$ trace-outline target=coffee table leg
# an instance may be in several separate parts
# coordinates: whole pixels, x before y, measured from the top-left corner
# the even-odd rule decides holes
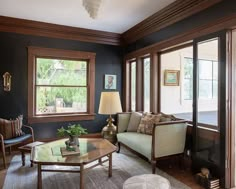
[[[31,165],[29,166],[33,167],[33,162],[31,160]]]
[[[109,157],[109,167],[108,176],[111,177],[112,177],[112,154],[113,153],[109,154],[108,159]]]
[[[82,174],[84,174],[83,169],[84,171],[84,166],[82,163],[80,166],[80,189],[84,189],[83,178],[84,175]]]
[[[38,189],[42,189],[42,177],[41,166],[42,165],[38,164],[38,181],[37,185],[38,183],[37,187]]]
[[[22,166],[25,166],[25,154],[22,150],[21,154],[22,156]]]
[[[101,166],[102,164],[102,159],[100,157],[98,161]]]

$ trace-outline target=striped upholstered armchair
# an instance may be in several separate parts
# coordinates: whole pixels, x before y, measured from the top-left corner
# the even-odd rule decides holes
[[[9,152],[11,153],[11,146],[12,146],[28,141],[28,140],[33,142],[34,140],[34,133],[32,127],[24,125],[23,126],[22,120],[23,122],[23,116],[17,116],[19,117],[14,120],[10,120],[2,119],[0,117],[0,136],[1,148],[3,159],[4,168],[6,168],[6,156],[5,149],[8,148],[9,148]]]

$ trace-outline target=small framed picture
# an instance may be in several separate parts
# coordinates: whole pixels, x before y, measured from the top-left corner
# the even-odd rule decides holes
[[[117,87],[117,76],[115,75],[105,74],[104,84],[104,88],[107,89],[116,89]]]
[[[165,70],[164,75],[164,85],[167,86],[179,86],[179,75],[180,71],[178,70]]]

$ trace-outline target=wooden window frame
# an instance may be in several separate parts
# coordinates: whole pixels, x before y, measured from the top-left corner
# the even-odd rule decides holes
[[[96,53],[69,50],[55,49],[48,48],[34,47],[30,46],[28,49],[28,123],[33,123],[56,122],[72,121],[85,120],[94,120],[95,116],[94,109],[94,100],[95,94],[94,96],[95,86],[95,59]],[[36,75],[36,57],[51,58],[61,59],[76,60],[82,60],[87,62],[87,74],[88,72],[87,81],[87,113],[71,113],[52,115],[37,115],[35,110],[36,106],[35,104],[36,98],[35,99],[36,91],[36,79],[35,75]]]

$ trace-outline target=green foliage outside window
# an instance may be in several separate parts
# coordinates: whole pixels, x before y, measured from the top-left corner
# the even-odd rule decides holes
[[[51,106],[68,107],[72,107],[76,102],[78,106],[86,107],[87,99],[87,61],[63,60],[51,59],[41,58],[37,58],[36,69],[37,74],[36,83],[36,102],[37,110],[47,108]],[[69,110],[73,112],[75,110]]]

